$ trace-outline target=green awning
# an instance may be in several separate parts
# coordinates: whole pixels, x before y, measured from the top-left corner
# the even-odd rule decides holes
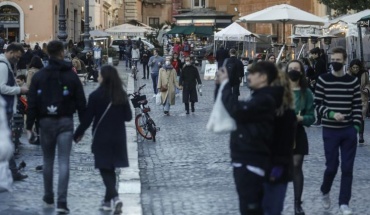
[[[169,34],[179,34],[188,35],[193,34],[207,36],[213,35],[213,27],[211,26],[196,26],[190,25],[192,26],[176,26],[168,32],[166,33]]]
[[[358,21],[366,21],[370,20],[370,15],[363,17]]]
[[[209,36],[214,34],[213,29],[213,27],[211,26],[196,26],[196,28],[194,34],[198,35]]]
[[[189,27],[191,26],[176,26],[174,27],[168,32],[166,33],[169,34],[183,34],[184,30],[188,28]]]

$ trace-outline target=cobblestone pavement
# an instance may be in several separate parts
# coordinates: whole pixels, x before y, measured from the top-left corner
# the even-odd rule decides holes
[[[154,120],[161,130],[157,135],[157,142],[145,141],[139,142],[139,163],[142,186],[142,206],[144,215],[217,215],[238,215],[238,200],[232,176],[232,170],[230,166],[228,135],[216,135],[209,132],[205,129],[212,106],[214,85],[214,81],[203,81],[203,96],[199,97],[199,102],[195,106],[195,113],[185,114],[184,106],[180,97],[176,97],[176,105],[171,106],[170,116],[164,116],[162,106],[156,106],[153,96],[152,84],[151,80],[141,80],[142,73],[140,73],[136,86],[148,85],[142,92],[147,95],[151,109],[151,115]],[[325,161],[323,152],[321,128],[307,128],[310,145],[310,155],[306,157],[304,164],[305,184],[303,196],[304,206],[307,215],[325,215],[338,214],[337,200],[338,196],[340,171],[339,171],[331,193],[333,207],[326,212],[321,206],[319,189],[322,179]],[[370,215],[369,203],[370,199],[370,172],[368,166],[370,159],[370,146],[358,148],[354,173],[352,201],[350,205],[354,210],[354,214]],[[293,207],[293,195],[292,186],[290,182],[285,203],[284,214],[289,215],[294,214]],[[245,86],[240,88],[244,99],[249,93]],[[370,132],[366,132],[366,139],[369,144]]]
[[[68,205],[73,215],[94,215],[111,214],[108,212],[99,211],[99,205],[105,194],[105,189],[102,180],[98,171],[94,169],[94,162],[90,147],[91,143],[91,129],[85,132],[85,136],[79,144],[73,144],[71,159],[71,165],[70,180],[68,194]],[[14,183],[14,191],[11,193],[0,193],[0,215],[24,215],[55,214],[54,209],[42,209],[43,184],[42,173],[36,172],[35,169],[36,166],[42,164],[42,153],[40,147],[28,144],[26,138],[22,137],[21,141],[26,144],[21,144],[21,155],[17,162],[20,163],[23,159],[27,164],[25,172],[29,177],[23,181]],[[89,81],[84,88],[87,97],[99,85]],[[56,196],[57,177],[54,177],[54,190]],[[128,74],[122,76],[127,87]],[[78,119],[75,117],[75,126],[78,126]],[[124,207],[124,214],[135,214],[133,213],[125,212],[125,205]],[[56,169],[55,174],[57,174],[57,159],[55,166]],[[121,73],[126,71],[118,68]]]

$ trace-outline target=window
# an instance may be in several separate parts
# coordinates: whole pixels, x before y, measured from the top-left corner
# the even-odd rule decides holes
[[[193,8],[207,7],[206,6],[206,0],[192,0],[193,4],[193,6],[192,4]]]
[[[157,27],[159,24],[159,18],[149,18],[149,26],[153,27]]]

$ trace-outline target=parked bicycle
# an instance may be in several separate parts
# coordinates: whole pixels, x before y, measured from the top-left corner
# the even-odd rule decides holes
[[[137,63],[138,59],[131,59],[131,66],[132,64],[131,69],[131,74],[135,81],[137,80],[137,76],[138,70],[136,64],[137,66]]]
[[[156,140],[156,135],[157,131],[160,131],[160,127],[156,127],[154,120],[150,117],[149,113],[151,110],[149,106],[147,106],[148,102],[146,99],[146,95],[141,95],[140,91],[147,85],[144,84],[143,86],[139,87],[138,91],[128,95],[130,97],[134,97],[131,99],[132,105],[133,103],[134,108],[140,108],[141,113],[136,116],[135,119],[135,126],[138,133],[143,137],[148,140],[153,140],[154,143]]]

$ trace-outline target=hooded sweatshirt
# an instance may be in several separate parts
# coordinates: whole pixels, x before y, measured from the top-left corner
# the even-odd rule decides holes
[[[35,74],[32,80],[28,95],[28,107],[27,128],[29,131],[32,127],[36,118],[39,119],[47,117],[72,117],[77,109],[80,121],[86,108],[86,100],[83,88],[81,82],[76,74],[73,72],[71,63],[59,59],[51,58],[47,67],[44,68]],[[42,99],[43,98],[57,99],[59,98],[54,98],[52,92],[46,92],[41,89],[50,89],[49,91],[57,92],[63,86],[63,93],[67,90],[67,96],[63,94],[63,99],[58,101],[60,104],[56,116],[51,116],[45,113],[46,105]],[[51,80],[55,80],[58,79],[61,84],[49,85]]]
[[[17,86],[12,68],[10,63],[4,54],[0,54],[0,93],[1,95],[7,103],[7,114],[11,114],[16,112],[17,102],[17,95],[21,93],[21,90],[19,86]]]

